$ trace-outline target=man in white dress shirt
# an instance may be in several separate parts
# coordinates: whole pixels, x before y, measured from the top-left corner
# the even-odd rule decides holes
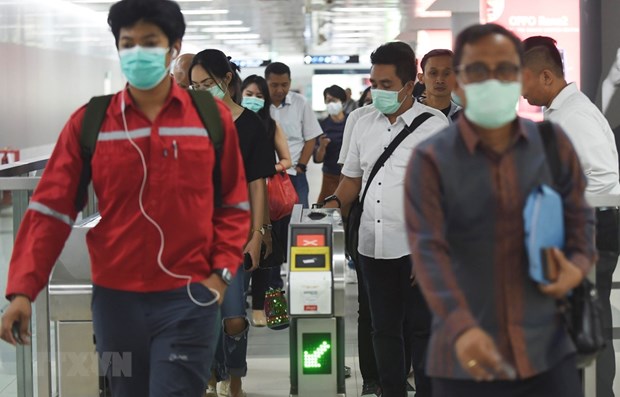
[[[272,102],[270,110],[271,116],[280,124],[286,135],[294,167],[287,170],[303,207],[308,209],[308,198],[309,188],[306,173],[307,165],[314,150],[315,138],[324,133],[310,105],[302,95],[290,91],[291,83],[291,75],[290,68],[283,63],[275,62],[268,65],[265,70],[265,78],[267,82]]]
[[[559,124],[572,141],[588,181],[586,192],[588,196],[607,195],[620,195],[620,187],[618,171],[618,156],[613,133],[608,122],[598,108],[577,87],[575,83],[568,84],[564,76],[562,59],[555,40],[549,37],[535,36],[524,40],[525,54],[523,81],[523,95],[532,106],[544,106],[544,118]],[[612,388],[615,371],[615,356],[613,347],[610,296],[613,275],[619,255],[618,207],[598,207],[596,213],[597,222],[596,235],[596,243],[599,254],[599,259],[596,265],[596,284],[604,307],[603,320],[607,344],[606,349],[599,355],[597,363],[597,397],[610,397],[614,396]]]
[[[327,198],[325,206],[334,208],[352,203],[358,196],[367,182],[374,164],[393,139],[418,116],[426,112],[433,115],[408,136],[396,149],[373,179],[365,199],[359,233],[360,266],[366,282],[372,320],[374,349],[383,397],[402,397],[406,395],[406,383],[407,373],[405,353],[405,340],[411,340],[416,358],[413,363],[416,378],[417,396],[421,397],[430,396],[430,382],[424,374],[423,364],[430,326],[430,314],[418,287],[412,285],[410,251],[407,243],[404,219],[404,188],[405,171],[413,148],[420,142],[448,126],[446,118],[436,116],[435,111],[414,100],[412,95],[416,73],[416,59],[412,48],[403,42],[392,42],[378,47],[371,56],[371,77],[373,104],[377,111],[357,111],[363,113],[357,122],[342,171],[343,177],[334,195]]]

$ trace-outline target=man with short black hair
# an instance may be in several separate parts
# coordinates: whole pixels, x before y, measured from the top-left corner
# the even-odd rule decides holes
[[[524,85],[523,95],[532,106],[544,106],[544,118],[560,124],[571,139],[588,180],[586,192],[589,196],[611,195],[620,197],[620,187],[618,171],[618,154],[614,135],[607,120],[598,108],[577,87],[575,83],[567,83],[564,73],[562,58],[553,38],[536,35],[525,40]],[[613,397],[613,382],[615,375],[615,359],[612,330],[613,329],[610,296],[612,285],[612,279],[620,253],[619,228],[619,211],[617,207],[596,207],[597,230],[596,235],[596,245],[599,252],[599,259],[596,265],[596,284],[603,307],[603,321],[606,346],[597,359],[597,397]]]
[[[425,86],[424,95],[416,97],[421,103],[439,110],[447,117],[449,122],[453,121],[461,108],[457,104],[452,101],[452,92],[456,85],[456,75],[452,65],[453,51],[446,49],[435,49],[426,54],[422,59],[420,65],[422,72],[418,74],[418,79]]]
[[[383,397],[402,397],[407,395],[407,344],[413,348],[416,395],[422,397],[430,396],[430,382],[426,376],[423,363],[430,330],[430,314],[418,287],[412,281],[410,250],[406,241],[403,219],[403,202],[404,168],[414,147],[446,126],[447,120],[441,113],[414,100],[412,95],[416,76],[416,57],[410,46],[401,42],[391,42],[378,47],[371,55],[371,79],[374,111],[364,113],[357,122],[342,171],[343,177],[334,195],[326,198],[325,207],[337,207],[349,205],[355,200],[368,182],[373,167],[383,152],[399,134],[425,113],[432,115],[404,139],[379,170],[369,186],[365,197],[359,231],[359,260],[369,300],[373,332],[372,337]]]
[[[28,343],[32,302],[44,287],[81,208],[75,198],[86,161],[91,161],[92,183],[97,195],[101,221],[88,232],[87,240],[92,272],[92,319],[100,368],[114,397],[195,397],[204,395],[218,334],[219,305],[243,258],[242,248],[249,230],[249,207],[245,176],[235,125],[227,106],[216,99],[206,122],[222,125],[208,132],[189,91],[179,88],[170,75],[169,66],[180,50],[185,28],[183,15],[178,4],[169,0],[121,0],[110,7],[108,21],[115,39],[122,71],[128,82],[125,88],[112,96],[97,134],[97,145],[92,158],[84,159],[81,144],[83,122],[93,103],[76,110],[65,125],[25,214],[15,241],[10,265],[6,296],[11,302],[3,315],[0,336],[9,343]],[[222,141],[215,142],[216,130],[222,134]],[[109,357],[124,357],[119,362]]]
[[[291,91],[291,75],[290,68],[285,64],[278,61],[268,64],[265,70],[265,78],[268,84],[272,103],[270,110],[273,118],[280,124],[286,135],[294,167],[287,170],[297,193],[301,204],[307,209],[309,205],[308,199],[309,187],[306,175],[307,165],[314,151],[315,138],[322,134],[320,125],[310,105],[302,95]]]
[[[453,65],[457,73],[457,93],[464,106],[463,116],[449,127],[417,146],[407,168],[405,192],[405,214],[415,273],[433,314],[433,332],[429,343],[427,374],[433,378],[433,395],[468,397],[582,396],[582,386],[577,373],[574,345],[561,318],[556,302],[581,282],[595,261],[593,213],[584,197],[586,180],[571,142],[558,126],[551,126],[552,142],[560,160],[558,179],[552,177],[541,133],[535,122],[517,117],[516,108],[522,90],[521,73],[523,50],[519,38],[501,25],[472,25],[457,35]],[[536,283],[528,275],[528,259],[525,253],[524,209],[527,196],[542,184],[556,186],[561,195],[566,238],[563,249],[551,250],[559,272],[556,280],[544,285]]]

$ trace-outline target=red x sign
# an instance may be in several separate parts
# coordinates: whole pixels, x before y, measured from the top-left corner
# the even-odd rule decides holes
[[[296,246],[305,247],[321,247],[325,246],[325,235],[298,235],[297,237]]]

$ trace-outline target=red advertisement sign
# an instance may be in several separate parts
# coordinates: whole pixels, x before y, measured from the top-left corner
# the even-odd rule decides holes
[[[580,23],[579,0],[546,1],[538,0],[480,0],[481,23],[493,22],[501,25],[512,31],[523,40],[532,36],[548,36],[555,39],[564,61],[566,81],[580,83]],[[525,100],[521,99],[518,114],[535,119],[542,119],[541,109],[529,105]]]

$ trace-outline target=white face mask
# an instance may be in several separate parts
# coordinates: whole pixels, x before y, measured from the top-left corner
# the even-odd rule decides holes
[[[343,108],[342,102],[331,102],[326,105],[327,111],[329,115],[334,116],[340,114]]]

